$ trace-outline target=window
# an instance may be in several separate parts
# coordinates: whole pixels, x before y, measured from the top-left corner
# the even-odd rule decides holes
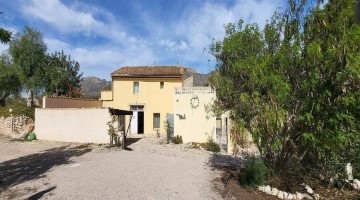
[[[164,82],[160,82],[160,89],[163,89],[164,87]]]
[[[160,128],[160,113],[154,113],[153,116],[153,129],[155,130],[159,130]]]
[[[133,85],[133,93],[135,94],[139,94],[139,82],[134,82]]]

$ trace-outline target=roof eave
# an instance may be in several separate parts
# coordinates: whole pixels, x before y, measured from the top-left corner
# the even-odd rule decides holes
[[[133,78],[182,78],[182,75],[126,75],[120,74],[122,75],[116,74],[112,74],[111,77],[116,77]]]

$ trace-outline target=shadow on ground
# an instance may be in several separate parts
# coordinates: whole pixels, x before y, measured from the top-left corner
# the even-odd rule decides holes
[[[74,147],[64,146],[56,148],[49,149],[38,153],[10,160],[0,163],[0,193],[12,186],[25,182],[41,178],[45,176],[44,174],[52,168],[59,165],[68,164],[72,162],[70,159],[73,157],[77,157],[82,155],[92,150],[91,148],[85,145]]]
[[[124,150],[131,151],[133,150],[129,147],[130,145],[135,143],[142,139],[143,138],[126,138],[125,143],[125,145]]]
[[[44,195],[49,192],[50,192],[56,188],[56,186],[52,186],[54,187],[51,187],[47,189],[36,193],[28,198],[26,199],[29,200],[35,200],[39,199]]]
[[[236,157],[231,155],[227,155],[216,153],[215,153],[210,157],[208,162],[210,167],[217,169],[234,169],[232,170],[240,169],[244,164],[244,159],[240,157]]]

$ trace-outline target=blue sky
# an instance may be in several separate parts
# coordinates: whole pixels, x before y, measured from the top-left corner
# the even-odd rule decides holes
[[[35,28],[42,33],[48,48],[48,53],[64,50],[66,54],[70,54],[73,59],[79,62],[84,76],[95,76],[109,80],[111,72],[122,66],[149,65],[176,65],[177,59],[176,53],[178,48],[179,65],[195,68],[199,73],[207,73],[214,68],[214,57],[204,51],[214,39],[221,40],[224,35],[223,25],[230,22],[236,22],[241,18],[247,23],[255,22],[263,26],[277,8],[284,6],[284,0],[152,0],[55,0],[0,0],[1,10],[4,14],[0,15],[0,26],[16,33],[21,31],[25,25]],[[0,51],[2,52],[7,49],[7,45],[0,44]]]

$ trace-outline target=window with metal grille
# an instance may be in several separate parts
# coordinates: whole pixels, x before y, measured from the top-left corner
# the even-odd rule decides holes
[[[160,113],[154,113],[153,116],[153,129],[155,130],[159,130],[160,128]]]

